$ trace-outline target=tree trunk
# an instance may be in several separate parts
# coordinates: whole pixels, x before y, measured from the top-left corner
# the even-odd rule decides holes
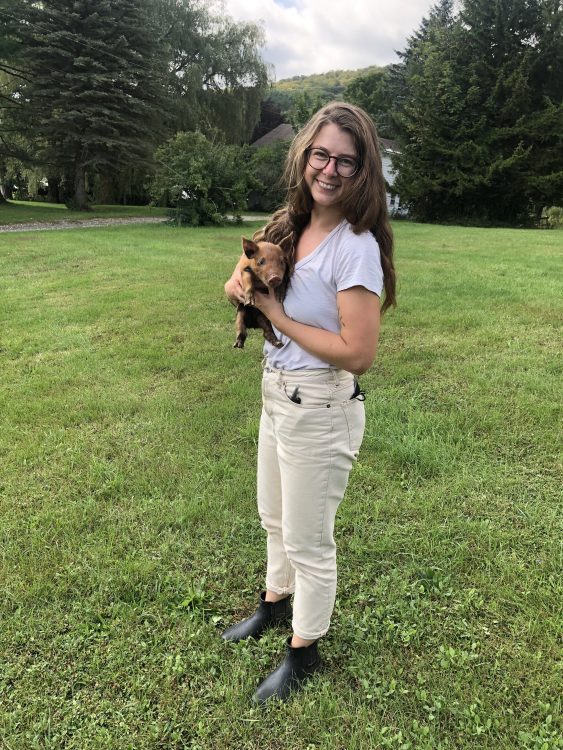
[[[112,205],[117,203],[116,194],[117,192],[115,182],[113,175],[103,173],[99,176],[97,193],[95,197],[95,204]]]
[[[13,190],[11,182],[4,178],[4,181],[0,181],[0,203],[5,203],[9,200],[13,199]]]
[[[86,191],[86,171],[84,166],[80,164],[76,165],[74,180],[74,193],[72,201],[74,210],[87,211],[88,209],[88,203]]]
[[[57,177],[47,177],[48,185],[47,202],[54,203],[61,203],[60,194],[60,179]]]

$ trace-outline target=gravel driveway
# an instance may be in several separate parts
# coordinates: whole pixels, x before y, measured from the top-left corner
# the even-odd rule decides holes
[[[125,224],[157,223],[166,221],[166,217],[130,217],[128,218],[98,218],[70,221],[46,222],[32,222],[24,224],[0,225],[0,232],[16,232],[84,228],[116,225]]]
[[[127,218],[98,218],[70,221],[46,222],[33,222],[22,224],[0,225],[0,233],[5,232],[19,232],[70,229],[95,227],[128,224],[161,223],[167,221],[166,217],[131,217]],[[247,215],[243,217],[243,221],[257,221],[265,218],[260,216]]]

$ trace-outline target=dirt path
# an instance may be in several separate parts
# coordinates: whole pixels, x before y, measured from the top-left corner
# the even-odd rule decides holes
[[[96,227],[126,224],[157,223],[166,221],[166,217],[131,217],[127,218],[97,218],[71,221],[43,222],[33,222],[22,224],[0,225],[0,233],[5,232],[14,232],[37,231],[64,229],[70,229]]]
[[[32,222],[24,224],[14,224],[0,225],[0,233],[7,232],[21,232],[84,228],[130,224],[161,223],[167,221],[166,217],[131,217],[127,218],[97,218],[71,221],[43,222]],[[243,217],[243,221],[257,221],[265,217],[247,215]]]

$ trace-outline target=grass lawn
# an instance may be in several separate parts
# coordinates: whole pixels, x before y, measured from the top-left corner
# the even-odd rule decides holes
[[[23,201],[9,201],[5,204],[0,204],[0,226],[4,225],[37,222],[75,221],[88,219],[101,218],[150,217],[166,216],[166,208],[150,206],[132,206],[104,205],[92,206],[90,210],[86,212],[69,210],[64,204],[56,204],[43,202]]]
[[[368,419],[364,444],[337,522],[339,592],[332,627],[321,648],[328,668],[291,704],[252,709],[249,700],[256,684],[279,662],[287,632],[276,630],[257,643],[224,644],[218,630],[253,611],[264,575],[264,535],[257,520],[254,491],[261,351],[259,332],[251,332],[245,351],[232,350],[234,309],[223,299],[222,284],[239,256],[241,229],[177,229],[156,225],[0,235],[0,747],[10,750],[216,750],[366,750],[555,750],[563,747],[561,727],[561,349],[563,237],[556,232],[423,226],[404,222],[396,224],[399,306],[384,319],[378,362],[362,379]]]

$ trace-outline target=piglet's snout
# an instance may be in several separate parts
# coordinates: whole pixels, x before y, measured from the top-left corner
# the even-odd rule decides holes
[[[269,287],[274,288],[278,287],[282,282],[282,278],[277,275],[273,275],[268,278],[268,282],[267,282]]]

